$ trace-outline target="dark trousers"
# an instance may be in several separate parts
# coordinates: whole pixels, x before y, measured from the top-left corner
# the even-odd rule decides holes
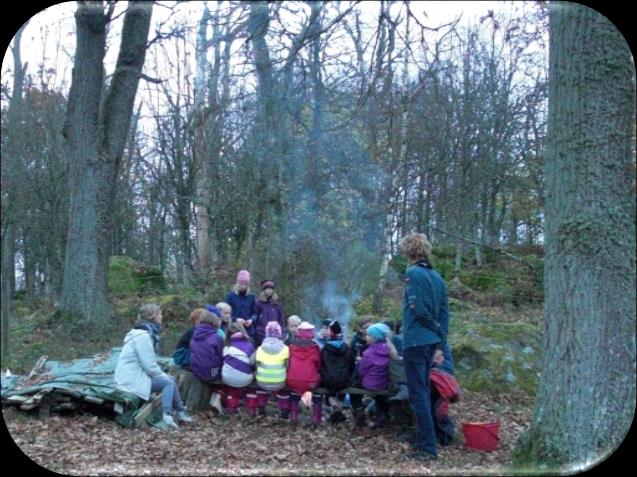
[[[407,384],[409,391],[410,404],[416,419],[416,442],[415,447],[436,456],[436,435],[434,426],[430,396],[430,378],[429,373],[435,348],[434,344],[405,348],[403,356]]]

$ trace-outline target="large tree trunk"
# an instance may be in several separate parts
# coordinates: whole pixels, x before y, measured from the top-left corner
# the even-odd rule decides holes
[[[124,20],[121,45],[116,67],[108,91],[104,94],[103,61],[105,53],[106,27],[112,12],[106,14],[102,2],[87,4],[80,4],[75,15],[77,27],[77,42],[67,116],[64,132],[68,154],[71,158],[72,169],[70,183],[70,217],[60,311],[79,322],[97,325],[108,323],[111,313],[107,292],[108,239],[111,226],[111,211],[118,170],[126,139],[138,83],[143,65],[153,2],[130,2]]]
[[[547,189],[546,204],[545,351],[543,371],[533,421],[518,450],[519,461],[529,460],[534,467],[539,462],[564,470],[582,470],[604,458],[622,442],[633,420],[635,409],[635,217],[634,165],[635,73],[630,50],[619,31],[604,17],[588,7],[570,3],[552,3],[550,9],[549,130],[546,171]]]

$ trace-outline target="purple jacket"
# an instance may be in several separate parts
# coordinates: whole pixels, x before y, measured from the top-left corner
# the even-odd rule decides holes
[[[223,341],[213,326],[207,323],[200,323],[196,327],[192,338],[190,342],[190,354],[191,368],[194,375],[202,381],[209,382],[220,379],[223,362]]]
[[[369,346],[362,355],[362,359],[359,365],[359,373],[362,379],[362,386],[366,389],[378,391],[387,389],[390,383],[389,373],[390,355],[390,351],[387,345],[384,341],[377,341]]]
[[[279,323],[282,332],[282,336],[284,336],[286,332],[286,324],[282,304],[278,301],[263,301],[259,299],[256,304],[257,315],[256,328],[256,336],[257,344],[261,343],[265,337],[265,329],[268,322],[275,321]]]

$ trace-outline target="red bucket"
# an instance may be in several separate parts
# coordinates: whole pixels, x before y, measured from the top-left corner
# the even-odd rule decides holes
[[[464,447],[485,451],[493,451],[498,447],[499,441],[499,432],[500,426],[499,422],[475,422],[471,423],[462,423],[463,432],[465,440]]]

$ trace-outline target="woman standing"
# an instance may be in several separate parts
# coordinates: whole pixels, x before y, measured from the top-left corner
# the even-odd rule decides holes
[[[416,417],[417,431],[412,458],[428,460],[437,458],[436,437],[430,399],[430,369],[433,363],[441,363],[443,358],[443,350],[447,343],[449,316],[447,287],[443,279],[432,267],[430,263],[431,246],[424,234],[412,233],[401,239],[400,246],[408,261],[409,266],[406,272],[403,317],[403,358],[410,403]]]
[[[145,400],[149,400],[151,392],[161,391],[163,422],[168,426],[177,430],[178,426],[172,414],[174,410],[179,421],[192,422],[192,418],[186,413],[175,378],[163,372],[156,363],[156,350],[161,329],[162,319],[161,308],[155,304],[145,304],[140,309],[134,328],[125,336],[123,348],[119,356],[114,375],[115,384],[119,389],[136,395]]]

